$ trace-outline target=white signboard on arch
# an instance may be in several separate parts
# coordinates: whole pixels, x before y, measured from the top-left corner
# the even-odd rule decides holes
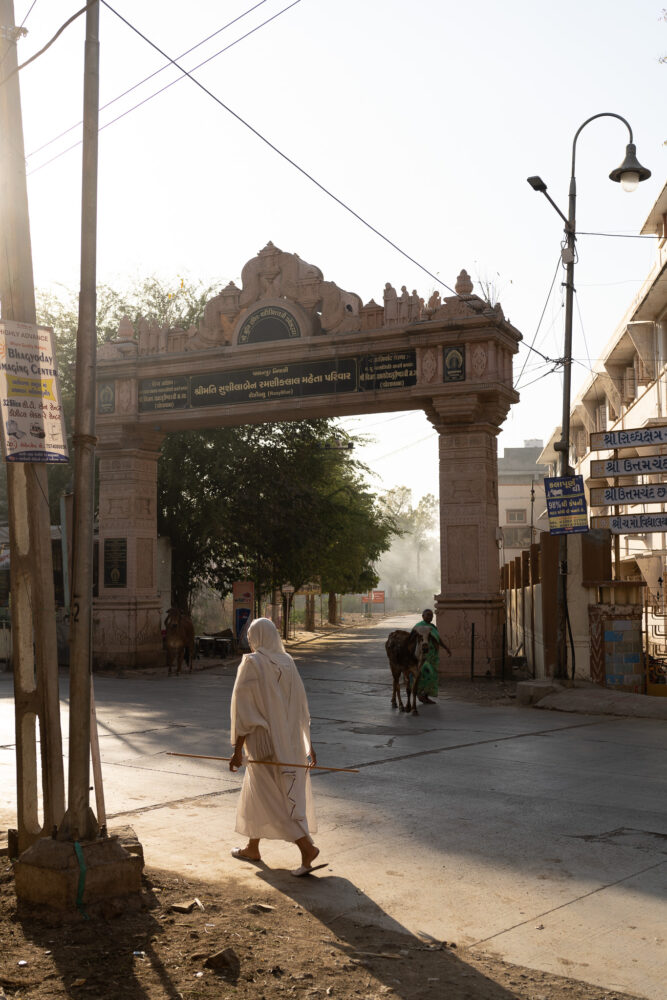
[[[0,410],[5,459],[9,462],[36,462],[61,463],[69,461],[57,363],[52,328],[5,320],[0,322]]]

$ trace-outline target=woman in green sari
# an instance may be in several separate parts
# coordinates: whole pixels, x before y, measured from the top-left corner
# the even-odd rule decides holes
[[[450,657],[451,653],[449,648],[442,640],[436,627],[433,623],[433,613],[431,609],[424,609],[422,619],[414,628],[427,627],[431,629],[431,640],[429,644],[429,651],[422,665],[417,694],[420,701],[427,704],[434,704],[431,696],[438,696],[438,679],[439,647],[444,648]]]

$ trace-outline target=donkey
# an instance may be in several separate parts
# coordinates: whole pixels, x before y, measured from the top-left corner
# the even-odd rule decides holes
[[[423,663],[428,653],[431,633],[430,628],[422,627],[413,628],[410,632],[403,630],[395,630],[390,633],[385,645],[393,678],[392,708],[396,708],[398,703],[399,711],[411,712],[410,702],[412,696],[412,715],[418,715],[417,704],[417,689]],[[402,702],[400,688],[401,675],[405,678],[406,701],[405,710]],[[411,684],[411,674],[413,679]]]
[[[166,637],[165,642],[167,655],[168,675],[171,675],[174,661],[176,659],[176,674],[180,675],[184,656],[187,650],[187,660],[190,672],[192,671],[195,644],[194,639],[194,628],[191,619],[177,608],[171,607],[167,613],[165,620]]]

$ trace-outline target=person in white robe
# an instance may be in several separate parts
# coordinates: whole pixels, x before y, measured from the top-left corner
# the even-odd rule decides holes
[[[244,749],[250,765],[246,767],[236,818],[236,831],[248,838],[247,846],[232,850],[232,856],[241,860],[260,861],[259,839],[276,839],[294,842],[301,852],[301,866],[291,874],[302,875],[310,873],[319,852],[311,836],[317,829],[312,796],[309,768],[317,763],[310,736],[310,716],[305,688],[292,657],[286,653],[277,629],[269,619],[260,618],[253,621],[246,632],[252,652],[244,656],[239,666],[231,700],[231,740],[234,750],[229,766],[232,772],[242,765]],[[281,762],[279,766],[251,764],[251,761],[271,760]]]

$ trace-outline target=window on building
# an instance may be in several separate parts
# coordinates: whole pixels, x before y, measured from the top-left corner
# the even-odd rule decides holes
[[[507,512],[506,523],[511,524],[525,524],[527,519],[525,509],[508,509]]]
[[[531,529],[529,525],[521,526],[503,527],[503,546],[505,550],[510,549],[526,549],[530,547],[531,543]]]

